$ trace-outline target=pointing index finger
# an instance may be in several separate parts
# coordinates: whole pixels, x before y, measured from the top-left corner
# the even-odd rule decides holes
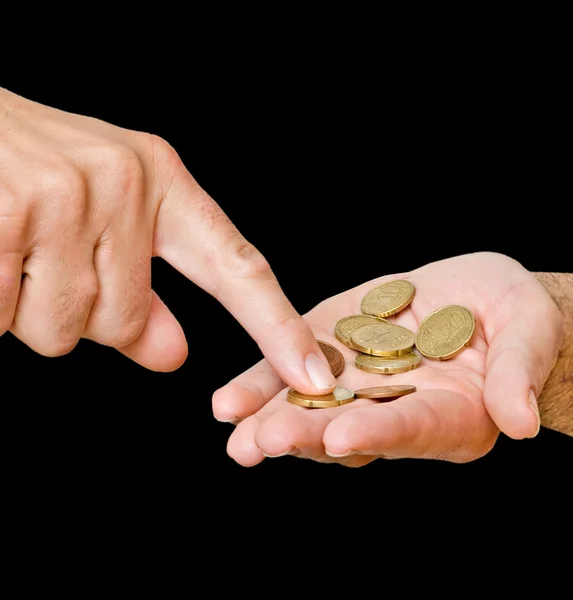
[[[257,248],[247,241],[219,206],[197,183],[184,166],[180,165],[178,169],[172,169],[173,177],[166,190],[161,202],[156,222],[154,241],[154,254],[163,258],[175,268],[218,300],[238,321],[254,339],[269,362],[286,383],[303,393],[314,394],[329,394],[337,385],[328,364],[307,322],[299,315],[285,295],[267,261]],[[175,160],[171,154],[168,161]]]

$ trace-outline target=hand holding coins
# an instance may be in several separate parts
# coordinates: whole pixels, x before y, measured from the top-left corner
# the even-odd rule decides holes
[[[421,323],[416,333],[385,318],[399,313],[411,304],[415,296],[415,289],[412,283],[406,280],[397,280],[379,285],[366,294],[361,303],[362,314],[350,315],[339,320],[335,326],[335,337],[342,343],[358,353],[355,359],[355,367],[366,372],[386,375],[411,371],[421,365],[420,355],[428,359],[447,360],[454,358],[470,343],[475,329],[475,319],[473,313],[465,307],[457,305],[444,306],[428,315]],[[331,394],[324,396],[307,396],[290,389],[287,395],[288,402],[310,408],[328,408],[350,403],[357,398],[367,398],[387,401],[415,391],[415,386],[379,386],[353,391],[339,386]],[[338,350],[326,342],[318,341],[328,360],[335,378],[341,374],[344,366],[344,358]]]
[[[335,384],[348,390],[353,398],[341,405],[338,391],[333,404],[322,409],[300,407],[287,401],[288,387],[311,394],[324,392],[297,388],[296,383],[288,386],[264,364],[242,374],[214,403],[219,416],[257,417],[233,431],[228,448],[231,457],[248,467],[269,457],[291,455],[320,462],[332,462],[358,468],[380,458],[427,458],[460,464],[470,462],[490,452],[500,432],[516,440],[536,437],[544,415],[536,410],[536,398],[543,400],[544,384],[561,346],[562,323],[550,296],[538,284],[536,277],[510,258],[490,253],[474,253],[423,265],[416,270],[370,282],[323,300],[304,316],[316,336],[339,350],[346,362]],[[391,356],[365,353],[353,346],[352,335],[365,341],[358,327],[376,324],[403,326],[415,335],[411,351]],[[409,281],[416,288],[412,302],[396,313],[387,298],[397,291],[379,285],[392,279]],[[407,384],[417,389],[401,397],[378,398],[393,390],[370,390],[371,386],[389,388]],[[384,303],[381,310],[362,300],[368,295]],[[334,368],[340,369],[341,357]]]

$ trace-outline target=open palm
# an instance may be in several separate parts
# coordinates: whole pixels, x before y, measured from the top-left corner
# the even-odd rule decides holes
[[[317,337],[337,347],[346,359],[345,369],[338,378],[338,384],[353,390],[370,386],[411,384],[416,386],[416,392],[388,402],[359,399],[347,405],[326,409],[306,409],[287,402],[285,384],[264,359],[215,393],[213,400],[214,414],[218,419],[238,423],[228,442],[228,454],[242,465],[253,466],[265,458],[289,454],[324,462],[337,462],[350,466],[362,466],[379,457],[390,458],[420,457],[465,462],[481,457],[491,449],[501,431],[516,439],[537,435],[539,423],[533,399],[539,394],[555,361],[560,343],[561,315],[545,290],[532,273],[507,256],[485,252],[461,256],[429,264],[411,272],[381,277],[324,301],[304,316]],[[416,332],[422,320],[435,309],[451,304],[460,304],[470,309],[476,317],[476,329],[469,347],[453,359],[445,361],[423,359],[419,367],[406,373],[383,375],[364,372],[354,366],[355,351],[338,342],[334,335],[335,324],[343,317],[360,313],[361,300],[370,289],[392,279],[407,279],[416,287],[416,294],[410,306],[388,320]]]

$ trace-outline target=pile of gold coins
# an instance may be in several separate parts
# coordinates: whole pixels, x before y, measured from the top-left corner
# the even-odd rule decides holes
[[[448,360],[454,358],[469,345],[475,330],[475,317],[468,308],[458,305],[450,305],[439,308],[425,317],[415,333],[405,327],[394,324],[387,319],[408,307],[414,299],[415,289],[412,283],[406,280],[397,280],[377,286],[365,295],[361,303],[361,314],[344,317],[337,322],[334,333],[337,340],[357,352],[355,359],[356,368],[370,373],[391,374],[407,372],[418,367],[423,357],[433,360]],[[367,398],[388,401],[416,391],[415,385],[380,386],[353,391],[339,386],[330,394],[322,396],[313,396],[302,394],[292,389],[288,390],[287,398],[289,402],[310,408],[328,408],[349,403],[358,398]],[[342,373],[345,363],[343,355],[331,344],[319,340],[320,346],[328,361],[334,376],[338,377]]]

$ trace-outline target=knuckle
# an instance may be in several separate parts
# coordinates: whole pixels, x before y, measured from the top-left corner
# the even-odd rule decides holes
[[[0,233],[1,251],[5,258],[7,254],[21,255],[23,251],[29,214],[28,209],[28,205],[19,197],[10,192],[0,189]],[[2,273],[0,273],[0,286],[2,283]]]
[[[292,310],[285,311],[277,310],[270,320],[272,320],[272,327],[275,335],[278,340],[287,340],[296,345],[305,343],[309,336],[314,337],[310,328],[306,321],[302,317]]]
[[[150,166],[150,172],[157,190],[159,198],[164,199],[169,196],[169,192],[176,182],[182,182],[188,191],[196,192],[202,190],[194,178],[185,167],[180,156],[173,146],[163,138],[153,134],[145,134],[145,140],[141,145],[144,153],[147,158],[147,162]]]
[[[51,201],[55,201],[65,206],[66,210],[72,209],[77,206],[83,209],[86,198],[86,188],[85,181],[79,169],[59,159],[54,161],[49,166],[45,166],[38,171],[36,183],[42,196]]]
[[[144,319],[136,319],[138,320],[125,321],[118,325],[111,333],[108,345],[115,348],[119,348],[124,347],[136,341],[142,333],[146,320]]]
[[[178,153],[172,145],[167,141],[159,136],[152,134],[148,134],[152,151],[154,165],[161,165],[161,170],[165,172],[168,179],[173,177],[183,164],[181,159]]]
[[[238,231],[234,231],[229,237],[221,255],[221,268],[232,277],[245,280],[262,280],[271,279],[273,275],[271,268],[267,260],[259,250],[252,244],[245,239]]]
[[[0,188],[0,226],[4,235],[5,228],[12,230],[23,230],[27,219],[27,204],[16,194],[6,189]]]
[[[98,294],[98,281],[96,273],[87,273],[83,275],[78,285],[78,296],[79,302],[82,307],[91,307]]]
[[[98,292],[97,279],[95,273],[88,272],[75,282],[68,284],[58,292],[55,302],[53,317],[58,327],[58,331],[56,345],[65,353],[69,352],[76,345],[82,334],[91,308]]]
[[[124,347],[136,341],[140,336],[146,324],[151,293],[146,295],[142,293],[139,297],[133,296],[127,307],[116,317],[114,326],[110,328],[105,336],[104,344],[116,348]]]
[[[134,261],[129,270],[124,273],[126,287],[117,290],[115,300],[98,309],[92,329],[97,335],[98,341],[105,345],[117,348],[126,346],[137,340],[141,334],[147,321],[152,298],[150,261],[146,254],[142,254],[138,259]]]
[[[145,178],[143,166],[136,152],[131,147],[118,143],[105,143],[96,153],[95,160],[97,171],[109,180],[115,192],[126,202],[137,202],[143,199]]]

